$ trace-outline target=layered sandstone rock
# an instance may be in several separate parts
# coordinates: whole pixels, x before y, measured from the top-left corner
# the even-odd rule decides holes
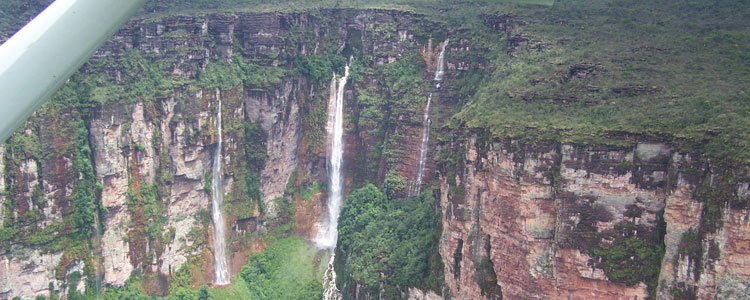
[[[568,144],[525,144],[514,141],[489,141],[476,135],[452,151],[466,148],[456,165],[425,175],[426,182],[439,174],[443,232],[440,248],[448,291],[457,299],[566,299],[644,299],[648,294],[646,282],[627,284],[611,280],[592,248],[615,241],[603,239],[594,244],[583,234],[601,235],[618,230],[625,222],[649,232],[664,230],[664,255],[659,276],[658,299],[672,299],[676,289],[703,299],[741,299],[750,293],[750,211],[745,207],[724,206],[717,230],[701,235],[701,264],[680,250],[686,233],[699,230],[706,204],[694,196],[697,187],[722,170],[696,155],[682,154],[661,143],[641,140],[631,147],[587,146]],[[259,175],[264,215],[256,204],[247,220],[227,220],[236,241],[255,230],[266,229],[278,214],[277,200],[286,195],[290,177],[297,178],[296,187],[306,179],[325,183],[325,148],[308,154],[310,130],[305,113],[312,114],[314,97],[329,93],[295,74],[286,74],[279,83],[264,87],[246,86],[220,92],[193,86],[177,87],[161,99],[133,99],[132,103],[110,103],[94,107],[92,115],[83,117],[90,132],[96,181],[102,185],[103,229],[100,248],[103,282],[107,285],[122,285],[135,269],[165,278],[196,256],[210,262],[209,231],[203,221],[211,201],[204,188],[212,164],[216,96],[225,94],[225,132],[245,121],[258,122],[265,135],[266,158]],[[400,11],[326,10],[320,15],[300,13],[264,13],[210,14],[202,16],[170,16],[157,20],[131,20],[95,54],[95,59],[123,58],[133,49],[149,55],[149,59],[171,61],[171,74],[192,81],[211,59],[230,61],[238,55],[266,66],[293,66],[296,55],[323,54],[327,47],[343,53],[349,38],[360,36],[363,56],[371,56],[374,66],[395,62],[404,52],[424,50],[430,67],[435,59],[435,47],[424,48],[414,36],[417,16]],[[12,195],[18,195],[11,212],[0,205],[0,221],[35,210],[44,216],[39,229],[63,220],[71,206],[68,200],[75,182],[68,138],[75,133],[57,131],[56,123],[71,122],[67,113],[52,113],[63,116],[60,120],[46,115],[27,135],[39,132],[45,147],[56,150],[44,162],[0,146],[0,189],[14,194],[0,193],[1,205]],[[394,110],[395,123],[386,134],[391,138],[388,159],[375,153],[381,137],[367,135],[367,129],[348,124],[346,138],[348,178],[383,183],[388,172],[411,179],[416,170],[422,107]],[[47,295],[49,287],[59,292],[63,282],[57,279],[80,267],[83,262],[64,262],[62,252],[46,253],[15,244],[0,254],[0,297]],[[433,110],[436,124],[451,112],[443,104],[459,104],[466,99],[454,99],[451,78],[475,65],[482,68],[483,58],[469,56],[474,50],[464,32],[453,32],[445,66],[449,70]],[[165,237],[153,243],[133,231],[142,221],[129,202],[133,189],[155,183],[161,184]],[[235,169],[245,140],[237,134],[227,133],[223,151],[224,190],[228,195],[239,181]],[[312,237],[326,197],[320,192],[297,206],[298,235]],[[356,116],[360,107],[357,98],[361,89],[378,86],[376,80],[367,78],[346,88],[346,115]],[[509,36],[521,23],[507,15],[485,20],[490,27]],[[257,251],[235,241],[232,265],[241,265],[248,251]],[[436,293],[410,288],[409,299],[442,299]],[[734,185],[735,196],[746,203],[750,195],[747,181]],[[103,72],[119,79],[125,75],[120,67],[91,70],[88,65],[83,72]],[[289,42],[291,28],[307,35],[307,39]],[[395,24],[395,34],[376,34],[384,24]],[[20,165],[7,168],[5,156],[19,157]],[[570,76],[593,76],[590,70],[572,72]],[[39,190],[49,202],[33,203]],[[435,157],[436,139],[431,139],[429,157]],[[685,164],[702,175],[684,171]],[[518,37],[513,48],[527,42]],[[156,255],[147,260],[148,250]]]
[[[666,223],[666,254],[661,268],[659,298],[671,299],[671,285],[683,281],[696,286],[698,298],[735,297],[745,290],[750,279],[746,272],[747,236],[750,232],[745,209],[726,210],[722,228],[717,234],[702,241],[716,240],[721,254],[713,259],[704,258],[704,274],[697,283],[685,278],[693,274],[688,259],[677,254],[683,232],[700,224],[701,203],[693,199],[694,184],[688,183],[673,165],[685,157],[663,144],[643,142],[633,147],[587,147],[567,144],[527,145],[512,141],[485,142],[473,137],[466,142],[466,151],[459,164],[464,166],[453,179],[442,175],[441,202],[444,216],[441,252],[446,268],[445,278],[452,295],[461,299],[491,299],[490,286],[479,287],[486,279],[482,269],[482,259],[488,257],[499,288],[505,298],[517,299],[645,299],[648,295],[646,283],[629,284],[613,282],[588,250],[598,246],[577,244],[591,241],[581,236],[581,231],[590,230],[591,234],[602,234],[630,222],[644,230],[659,230],[662,217]],[[596,218],[592,228],[581,227],[592,218]],[[742,191],[745,182],[736,187]]]
[[[91,159],[97,182],[101,185],[102,233],[94,246],[104,285],[122,285],[135,270],[155,275],[156,281],[147,284],[146,289],[159,293],[166,291],[163,281],[192,257],[210,257],[209,232],[201,218],[208,214],[209,196],[204,189],[213,154],[216,92],[197,87],[195,81],[190,86],[177,87],[159,99],[134,99],[95,104],[91,116],[79,116],[87,127],[93,152]],[[116,62],[112,64],[89,64],[81,70],[85,73],[103,73],[115,79],[114,85],[123,84],[128,75],[118,65],[135,49],[152,62],[163,59],[172,62],[171,74],[189,81],[195,80],[210,59],[230,61],[238,50],[244,59],[251,59],[257,64],[276,66],[292,63],[298,53],[319,53],[322,41],[319,37],[291,43],[285,38],[292,25],[315,37],[325,36],[325,42],[343,46],[350,27],[362,31],[368,22],[382,14],[389,19],[390,12],[379,13],[351,10],[330,11],[321,16],[304,14],[211,14],[203,16],[170,16],[157,20],[136,19],[128,22],[94,54],[94,62]],[[260,174],[260,189],[263,195],[264,215],[255,207],[250,220],[238,220],[231,215],[228,220],[233,235],[254,234],[246,229],[256,230],[275,218],[277,199],[284,196],[288,179],[299,163],[299,145],[302,134],[302,105],[304,97],[327,91],[317,91],[304,78],[286,75],[281,82],[269,87],[241,86],[225,91],[225,140],[223,152],[224,192],[231,196],[244,143],[260,142],[243,140],[234,130],[244,121],[258,121],[266,135],[267,157]],[[68,200],[77,180],[72,174],[74,132],[58,131],[76,121],[68,112],[52,112],[38,116],[39,120],[26,128],[26,135],[43,137],[43,146],[56,150],[43,161],[23,153],[9,153],[20,161],[12,170],[17,181],[8,181],[4,158],[0,170],[0,188],[5,191],[9,182],[19,194],[10,213],[18,217],[35,210],[44,216],[37,226],[41,228],[63,220],[73,208]],[[53,267],[44,267],[35,259],[23,268],[27,271],[1,292],[3,296],[34,296],[46,291],[49,281],[43,278],[65,277],[78,262],[60,259]],[[158,185],[158,201],[161,235],[155,240],[146,237],[144,227],[155,220],[145,220],[141,190],[154,184]],[[30,251],[22,245],[13,245],[14,251],[0,253],[8,266],[0,275],[6,275],[26,257],[18,253]],[[232,265],[241,265],[246,258],[248,245],[233,242]],[[21,281],[44,282],[44,288],[14,288],[24,285]],[[48,201],[42,204],[34,204],[39,190]],[[278,56],[286,47],[292,49],[290,56]],[[56,258],[64,254],[59,252],[39,254]],[[371,46],[367,52],[380,57],[394,54],[374,54]],[[55,281],[53,288],[59,290],[60,282]],[[0,200],[5,203],[5,193],[0,193]],[[210,282],[210,274],[200,280]],[[311,163],[303,172],[310,172]],[[346,20],[358,20],[347,25]],[[228,197],[227,202],[239,200]]]
[[[273,93],[248,91],[245,98],[245,105],[249,120],[257,121],[266,133],[267,156],[265,165],[260,174],[260,188],[263,195],[263,201],[269,215],[273,216],[277,214],[274,200],[283,196],[287,181],[299,162],[298,155],[300,135],[301,133],[299,103],[296,98],[300,87],[300,81],[285,80],[279,88],[275,89]]]
[[[125,123],[128,119],[127,112],[120,108],[112,107],[105,107],[92,121],[90,130],[92,142],[97,146],[94,153],[96,163],[95,168],[98,179],[103,183],[102,198],[102,205],[107,211],[104,220],[105,228],[102,238],[102,244],[107,246],[102,248],[102,261],[104,268],[104,281],[110,284],[123,284],[134,268],[130,261],[128,251],[128,244],[126,240],[130,219],[130,215],[127,210],[127,198],[129,175],[127,155],[122,148],[130,145],[126,139],[130,137],[130,132],[124,132]]]

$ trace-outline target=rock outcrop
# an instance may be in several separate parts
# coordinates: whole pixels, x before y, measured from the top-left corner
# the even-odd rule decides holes
[[[91,138],[96,147],[94,154],[96,165],[95,169],[99,180],[103,183],[102,196],[102,206],[106,209],[107,213],[104,217],[105,230],[102,236],[102,244],[107,246],[102,248],[102,262],[104,266],[104,281],[110,284],[123,284],[134,268],[129,259],[128,246],[126,239],[130,224],[130,215],[127,210],[127,202],[129,182],[128,155],[123,151],[123,147],[130,148],[130,132],[124,125],[128,117],[122,107],[107,106],[91,121]]]
[[[415,288],[410,288],[409,291],[409,295],[408,299],[411,300],[443,300],[444,298],[436,293],[432,291],[425,291]]]
[[[62,258],[62,253],[45,254],[38,250],[30,250],[15,248],[18,252],[12,257],[3,257],[0,263],[0,275],[2,279],[2,283],[0,283],[0,296],[4,299],[11,299],[10,295],[48,295],[50,291],[55,292],[61,287],[62,282],[56,279],[54,275],[55,270]]]
[[[445,280],[453,296],[463,299],[493,299],[492,291],[502,291],[503,297],[525,299],[644,299],[649,296],[648,282],[656,292],[654,276],[659,275],[659,299],[671,299],[674,285],[686,281],[700,299],[736,297],[745,290],[750,279],[746,272],[747,240],[746,209],[727,209],[724,213],[723,230],[699,243],[719,249],[702,252],[704,260],[702,280],[690,281],[696,265],[679,252],[682,234],[691,228],[696,229],[700,224],[702,204],[695,199],[695,185],[688,182],[678,164],[690,156],[674,152],[665,144],[642,142],[632,147],[596,147],[567,144],[530,145],[514,141],[487,141],[475,136],[465,142],[465,153],[459,160],[457,174],[442,170],[441,202],[444,216],[441,252],[446,268]],[[660,273],[652,273],[650,279],[643,273],[630,280],[608,264],[614,259],[605,252],[617,247],[619,239],[624,239],[650,249],[666,249]],[[740,183],[733,187],[740,191],[748,183]],[[632,264],[625,272],[638,272]],[[658,236],[665,233],[663,245]],[[630,264],[627,258],[617,263]]]
[[[296,98],[302,83],[298,81],[285,80],[280,87],[271,93],[247,91],[245,106],[247,110],[248,119],[258,122],[267,135],[267,156],[265,166],[262,170],[260,179],[261,191],[264,197],[264,203],[269,215],[275,216],[277,212],[274,199],[283,197],[288,179],[299,163],[299,143],[302,129],[300,125],[301,120],[299,102]]]

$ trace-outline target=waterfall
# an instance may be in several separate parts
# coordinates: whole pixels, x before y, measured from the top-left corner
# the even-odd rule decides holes
[[[222,119],[220,91],[217,87],[216,92],[216,97],[218,102],[217,117],[217,130],[218,140],[214,155],[212,183],[212,209],[214,236],[214,262],[215,274],[214,283],[217,285],[226,285],[230,283],[229,279],[224,230],[225,225],[222,214],[221,207],[223,199],[221,165],[222,145]]]
[[[334,300],[341,299],[341,295],[336,286],[336,276],[334,268],[335,250],[338,236],[337,223],[343,200],[343,183],[342,171],[344,147],[343,140],[343,112],[345,87],[349,73],[349,65],[346,64],[344,76],[337,80],[335,72],[333,75],[330,86],[327,127],[327,133],[330,145],[328,169],[329,175],[329,197],[327,203],[327,211],[322,225],[318,230],[315,240],[316,246],[321,249],[332,249],[330,259],[323,278],[324,300]]]
[[[428,96],[428,100],[423,113],[423,123],[421,144],[418,168],[416,180],[412,185],[408,192],[408,196],[418,195],[421,191],[421,187],[423,179],[429,143],[429,131],[431,123],[430,114],[431,103],[433,95],[431,91]],[[450,39],[446,39],[443,43],[441,51],[438,56],[437,64],[434,79],[436,83],[435,89],[439,89],[444,73],[444,61],[445,49]]]
[[[429,138],[429,129],[431,122],[429,113],[431,104],[432,94],[431,92],[428,97],[427,105],[425,107],[423,114],[423,126],[422,131],[421,146],[419,154],[419,160],[417,178],[409,192],[407,196],[413,196],[419,194],[421,190],[421,186],[424,175],[424,170],[426,162],[426,158],[428,150]]]
[[[449,42],[449,39],[446,39],[443,44],[442,47],[441,52],[439,53],[434,80],[437,81],[437,86],[439,89],[440,83],[438,82],[442,81],[444,73],[444,57],[446,48]]]
[[[327,132],[331,145],[329,156],[329,197],[327,203],[327,211],[322,225],[318,230],[315,240],[316,246],[321,249],[335,249],[338,234],[337,229],[337,222],[343,199],[343,185],[342,170],[344,146],[343,141],[343,100],[345,87],[349,73],[349,67],[347,63],[344,76],[340,78],[337,83],[335,73],[332,79],[330,87],[330,93],[328,109],[328,113]]]

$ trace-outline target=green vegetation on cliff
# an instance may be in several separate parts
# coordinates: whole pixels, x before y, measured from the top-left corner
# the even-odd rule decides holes
[[[224,90],[234,88],[243,84],[249,88],[262,89],[270,86],[279,84],[285,73],[285,69],[268,66],[264,66],[248,63],[247,59],[236,53],[232,58],[231,63],[226,63],[222,61],[211,61],[198,75],[199,86],[205,89],[212,89],[219,88]]]
[[[11,36],[16,31],[21,28],[24,24],[33,18],[40,11],[54,0],[25,0],[23,1],[4,1],[0,2],[0,43]]]
[[[648,285],[648,289],[651,299],[655,299],[658,282],[664,250],[663,240],[663,233],[649,230],[643,226],[638,226],[628,221],[617,223],[612,230],[603,234],[598,243],[593,249],[582,249],[585,253],[593,254],[598,260],[597,266],[603,269],[611,282],[623,283],[632,286],[640,282],[644,282]]]
[[[400,299],[407,289],[414,286],[441,292],[443,281],[443,266],[437,250],[439,242],[439,216],[436,212],[435,202],[428,192],[419,196],[402,199],[392,199],[373,185],[369,184],[350,193],[340,215],[339,224],[339,250],[343,255],[336,259],[342,261],[337,272],[340,281],[339,285],[344,287],[345,297],[352,296],[345,293],[352,289],[359,288],[361,293],[369,294],[380,299]]]

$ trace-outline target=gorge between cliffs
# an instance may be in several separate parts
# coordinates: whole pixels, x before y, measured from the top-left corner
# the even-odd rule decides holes
[[[687,0],[661,5],[646,1],[512,1],[517,3],[486,1],[363,1],[348,5],[250,1],[246,4],[174,0],[151,2],[103,45],[85,65],[0,148],[0,299],[552,299],[747,299],[750,294],[750,94],[750,36],[746,33],[750,12],[736,8],[742,1],[696,7]],[[0,37],[5,39],[48,2],[0,4],[2,16],[19,15],[0,22]]]

